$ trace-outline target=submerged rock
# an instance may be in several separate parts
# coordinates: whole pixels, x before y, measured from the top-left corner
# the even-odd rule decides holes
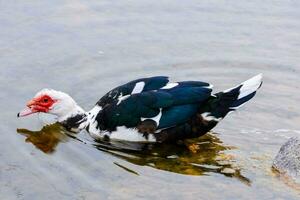
[[[290,138],[287,142],[282,145],[273,163],[273,167],[281,173],[292,177],[298,179],[300,179],[300,138],[298,137],[292,137],[294,138]]]

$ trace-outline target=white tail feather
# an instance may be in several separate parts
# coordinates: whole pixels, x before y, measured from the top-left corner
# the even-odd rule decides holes
[[[261,85],[262,81],[262,76],[263,78],[262,74],[259,74],[250,79],[246,81],[241,84],[243,86],[240,89],[240,93],[238,97],[238,99],[240,99],[256,91]]]

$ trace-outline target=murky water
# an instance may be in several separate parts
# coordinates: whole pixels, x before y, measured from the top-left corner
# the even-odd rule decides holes
[[[289,186],[277,177],[271,169],[272,160],[282,144],[290,137],[300,135],[299,81],[300,69],[300,5],[298,1],[162,1],[158,2],[142,1],[115,2],[111,1],[80,1],[50,1],[46,2],[22,1],[0,1],[0,92],[0,134],[0,199],[154,199],[299,199],[300,191]],[[86,110],[90,109],[98,99],[113,87],[136,78],[157,75],[168,75],[174,80],[198,80],[207,81],[215,85],[216,92],[233,86],[258,73],[264,73],[264,84],[254,99],[237,112],[230,115],[215,128],[212,133],[200,138],[171,145],[140,145],[121,142],[95,142],[84,132],[74,136],[58,125],[53,125],[42,128],[44,124],[37,115],[21,119],[16,119],[16,114],[35,93],[42,88],[47,87],[67,92]]]

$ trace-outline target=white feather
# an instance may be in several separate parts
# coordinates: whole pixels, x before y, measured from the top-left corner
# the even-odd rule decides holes
[[[102,107],[98,105],[97,104],[94,108],[87,113],[87,121],[85,122],[89,123],[89,130],[88,130],[91,135],[96,134],[96,135],[99,134],[100,130],[97,128],[98,124],[97,120],[95,120],[95,119],[97,115],[102,109]],[[87,124],[82,124],[84,123],[80,124],[80,128],[87,126]]]
[[[153,134],[148,134],[148,139],[145,138],[142,133],[140,133],[135,129],[126,128],[125,126],[119,126],[121,127],[117,127],[117,130],[112,132],[108,135],[111,138],[109,139],[120,140],[124,140],[134,142],[156,142],[156,140]]]
[[[156,140],[153,134],[148,134],[148,138],[144,137],[142,133],[140,133],[135,129],[127,128],[124,126],[119,126],[121,127],[117,127],[116,131],[111,132],[103,131],[98,130],[94,132],[89,132],[90,136],[94,138],[95,139],[102,139],[106,136],[113,140],[119,140],[135,142],[156,142]]]
[[[118,99],[117,105],[118,105],[123,101],[130,97],[132,95],[127,95],[123,96],[120,96]]]
[[[257,75],[250,79],[242,83],[242,87],[240,89],[240,93],[238,97],[238,99],[240,99],[256,91],[260,86],[262,82],[262,74],[258,74],[260,75]]]
[[[136,83],[136,84],[131,94],[135,94],[140,93],[143,91],[145,84],[145,82],[140,82]]]
[[[169,83],[160,89],[170,89],[176,87],[178,84],[179,86],[179,84],[175,82],[176,83]]]
[[[222,118],[217,118],[213,116],[212,116],[210,112],[204,112],[206,113],[202,113],[201,115],[204,120],[209,121],[215,121],[219,122]]]
[[[158,113],[159,114],[152,118],[141,118],[141,121],[150,120],[152,120],[156,122],[157,128],[159,125],[159,123],[162,116],[162,108],[160,108],[160,112]]]
[[[214,86],[211,84],[207,85],[209,86],[203,86],[203,88],[212,89]]]

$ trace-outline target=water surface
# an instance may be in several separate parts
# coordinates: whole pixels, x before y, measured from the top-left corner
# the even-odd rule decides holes
[[[300,70],[300,5],[298,1],[185,1],[162,1],[158,2],[140,1],[57,1],[39,2],[30,1],[0,1],[0,89],[1,131],[0,148],[0,199],[7,199],[159,199],[298,199],[300,192],[277,178],[271,169],[272,160],[282,144],[290,137],[300,135],[299,80]],[[37,115],[20,119],[16,119],[16,114],[34,94],[42,88],[47,87],[67,92],[86,110],[90,109],[99,98],[112,88],[120,84],[136,78],[158,75],[168,75],[173,80],[199,80],[211,82],[215,87],[215,91],[221,91],[237,84],[259,73],[264,73],[264,84],[254,99],[238,111],[229,115],[212,132],[202,138],[171,145],[134,145],[126,143],[96,143],[84,132],[74,136],[57,125],[43,128],[43,124]]]

